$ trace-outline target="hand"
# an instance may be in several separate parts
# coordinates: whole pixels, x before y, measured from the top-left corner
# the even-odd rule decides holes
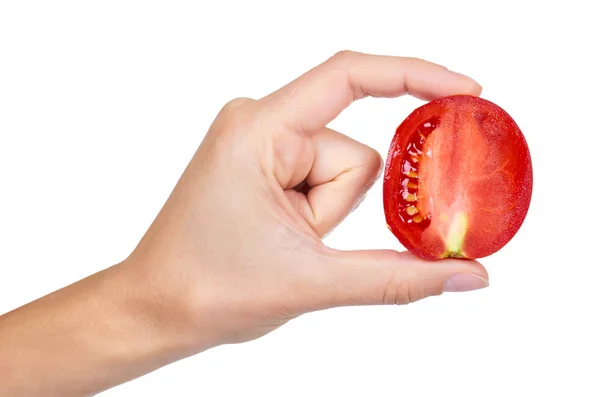
[[[169,363],[220,344],[246,341],[262,336],[302,313],[343,305],[404,304],[447,291],[468,290],[487,286],[487,272],[478,262],[465,260],[423,261],[407,253],[383,250],[344,252],[326,247],[321,241],[357,204],[382,171],[382,159],[376,151],[324,126],[353,101],[366,96],[393,97],[408,93],[426,99],[455,94],[480,95],[480,86],[472,80],[422,60],[343,52],[338,54],[281,89],[260,100],[236,99],[223,107],[159,215],[132,254],[118,264],[0,317],[0,394],[20,396],[88,396],[142,375]]]
[[[353,101],[365,97],[394,97],[408,93],[427,100],[451,94],[479,95],[481,88],[473,80],[422,60],[342,52],[274,93],[260,100],[236,99],[227,104],[218,116],[164,208],[125,266],[138,268],[137,272],[148,275],[164,296],[185,297],[177,306],[189,308],[186,318],[194,320],[193,335],[211,335],[210,344],[241,342],[261,336],[302,313],[341,305],[406,304],[448,290],[468,290],[487,286],[487,272],[478,262],[461,260],[426,262],[406,253],[386,251],[341,252],[324,246],[320,239],[339,224],[356,205],[382,171],[382,157],[374,150],[325,126]]]

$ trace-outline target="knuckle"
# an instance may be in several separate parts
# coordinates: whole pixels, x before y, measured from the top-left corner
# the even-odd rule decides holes
[[[384,295],[383,304],[403,305],[407,304],[411,302],[411,296],[410,292],[411,288],[409,280],[393,280],[387,285],[386,291]]]
[[[419,283],[404,279],[399,278],[398,272],[396,272],[390,279],[384,291],[382,302],[385,305],[404,305],[416,302],[429,296],[434,295],[428,288],[419,286]]]
[[[382,157],[378,151],[370,147],[365,145],[360,159],[362,171],[362,177],[366,184],[367,184],[366,189],[370,189],[383,172],[384,162]]]
[[[409,292],[410,286],[408,281],[400,278],[399,271],[395,270],[390,277],[387,282],[384,288],[382,298],[382,304],[387,305],[393,304],[395,305],[406,304],[409,296]]]
[[[425,59],[417,57],[405,57],[404,60],[407,67],[415,69],[423,67],[427,65],[432,65],[440,67],[446,69],[446,68],[428,61]]]
[[[232,111],[238,109],[242,106],[247,104],[253,102],[253,100],[249,98],[243,97],[239,97],[231,100],[226,103],[223,107],[223,111],[227,111],[225,112]]]
[[[423,65],[426,62],[422,59],[417,57],[405,57],[403,58],[403,62],[404,64],[406,69],[416,69]]]
[[[249,111],[248,105],[255,101],[251,99],[240,97],[241,98],[236,98],[229,101],[225,104],[219,114],[218,119],[220,120],[219,124],[227,130],[237,130],[241,128],[246,128],[251,122],[252,111]]]
[[[366,163],[369,168],[374,174],[378,173],[381,169],[383,165],[383,159],[379,152],[372,148],[367,146],[365,153]]]
[[[349,50],[342,50],[337,52],[330,58],[332,62],[343,65],[347,65],[350,62],[356,57],[357,53],[353,51]]]

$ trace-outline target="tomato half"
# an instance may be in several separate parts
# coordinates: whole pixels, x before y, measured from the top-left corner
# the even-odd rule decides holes
[[[390,147],[384,173],[384,209],[388,227],[404,247],[420,257],[431,260],[447,258],[481,258],[496,252],[510,241],[521,227],[530,205],[533,181],[531,157],[526,141],[520,129],[508,113],[494,103],[478,97],[458,95],[432,101],[414,110],[398,127]]]

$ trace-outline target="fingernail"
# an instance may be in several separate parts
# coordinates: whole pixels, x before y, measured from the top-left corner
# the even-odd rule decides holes
[[[448,279],[445,283],[443,288],[443,292],[462,292],[475,290],[484,288],[489,286],[489,282],[484,278],[468,273],[463,273],[454,275]]]

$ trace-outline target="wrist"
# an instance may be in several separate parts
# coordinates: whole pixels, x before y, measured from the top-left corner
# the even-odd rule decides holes
[[[113,273],[109,277],[113,285],[120,290],[119,303],[123,317],[131,319],[140,343],[126,347],[137,350],[126,353],[130,355],[151,358],[162,365],[203,351],[219,344],[218,339],[212,329],[208,326],[210,322],[203,313],[197,302],[196,293],[191,285],[186,285],[190,280],[170,280],[149,263],[142,263],[132,258],[128,259],[106,271]]]

